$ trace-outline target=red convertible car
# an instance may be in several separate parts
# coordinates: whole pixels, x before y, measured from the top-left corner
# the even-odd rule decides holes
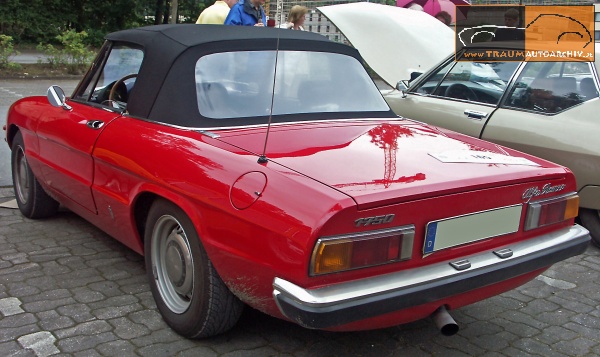
[[[529,281],[554,263],[585,251],[590,239],[587,230],[573,223],[579,209],[574,175],[564,167],[491,143],[394,115],[365,71],[358,51],[315,34],[289,30],[198,25],[164,25],[110,33],[90,69],[69,98],[57,85],[48,89],[48,96],[19,99],[8,112],[5,138],[11,148],[14,186],[19,208],[25,217],[40,218],[55,214],[60,203],[144,256],[151,290],[164,320],[177,332],[192,339],[218,334],[234,327],[245,303],[262,312],[312,328],[342,331],[381,328],[433,316],[445,334],[458,330],[447,311],[496,295]]]

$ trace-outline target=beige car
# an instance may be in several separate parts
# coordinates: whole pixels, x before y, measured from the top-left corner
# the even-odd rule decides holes
[[[394,74],[391,56],[398,55],[398,48],[394,48],[395,54],[384,53],[393,46],[379,40],[378,33],[391,31],[388,18],[392,17],[397,25],[393,30],[396,36],[402,36],[403,16],[408,21],[415,14],[388,10],[386,6],[363,4],[353,8],[345,5],[336,5],[319,8],[344,34],[361,53],[370,67],[390,86],[382,91],[387,102],[397,114],[504,145],[569,167],[576,175],[580,200],[580,220],[591,233],[596,244],[600,245],[600,113],[599,84],[597,68],[600,60],[600,51],[595,51],[595,62],[456,62],[453,51],[446,52],[445,56],[433,58],[439,62],[409,84],[408,90],[402,85],[410,79],[410,70],[397,66]],[[432,26],[429,31],[421,31],[421,38],[437,38],[444,41],[452,30],[437,26],[439,21],[432,17],[418,17],[423,26]],[[407,45],[402,56],[423,56]],[[378,53],[369,55],[365,52],[374,47],[381,49]],[[369,27],[355,28],[360,21],[371,23]],[[436,47],[447,47],[445,43]]]

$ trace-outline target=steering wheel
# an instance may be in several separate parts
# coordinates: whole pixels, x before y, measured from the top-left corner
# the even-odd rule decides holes
[[[114,101],[127,102],[128,98],[127,88],[124,83],[126,80],[137,77],[137,74],[129,74],[117,80],[113,85],[110,91],[108,98],[110,102]]]
[[[477,96],[474,91],[464,84],[460,83],[454,83],[447,87],[445,92],[445,96],[453,98],[462,99],[473,101],[478,101]]]

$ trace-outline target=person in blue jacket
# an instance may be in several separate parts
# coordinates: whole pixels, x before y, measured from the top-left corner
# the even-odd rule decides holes
[[[231,8],[229,13],[225,20],[224,25],[250,26],[266,26],[266,16],[262,4],[264,4],[265,0],[240,0]]]

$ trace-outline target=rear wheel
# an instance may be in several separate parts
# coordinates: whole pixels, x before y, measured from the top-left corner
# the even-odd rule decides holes
[[[589,230],[592,237],[592,242],[600,248],[600,211],[592,209],[580,209],[579,215],[581,222],[585,228]]]
[[[165,200],[158,200],[152,206],[149,212],[145,232],[145,254],[146,268],[152,292],[158,308],[167,324],[180,334],[189,338],[201,338],[220,334],[232,328],[240,317],[244,304],[230,292],[216,272],[203,247],[191,221],[179,207]]]
[[[19,131],[14,138],[12,143],[11,164],[13,183],[16,199],[19,208],[23,215],[29,218],[43,218],[51,216],[55,214],[59,207],[59,203],[48,195],[41,186],[31,170],[28,164],[25,154],[25,147],[22,135]]]

